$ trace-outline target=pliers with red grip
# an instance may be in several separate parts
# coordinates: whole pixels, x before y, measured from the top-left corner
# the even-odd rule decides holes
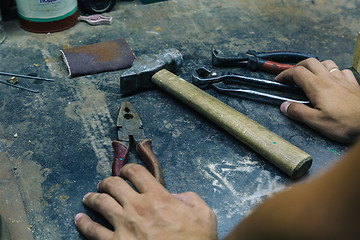
[[[254,71],[260,70],[272,73],[277,74],[287,69],[294,67],[294,65],[288,63],[297,63],[305,59],[310,58],[316,58],[318,57],[299,52],[287,51],[275,51],[257,52],[253,50],[250,50],[245,53],[240,53],[233,56],[225,56],[220,50],[212,49],[212,65],[219,67],[246,67]]]
[[[136,144],[136,149],[141,159],[145,164],[149,170],[158,181],[162,184],[164,184],[163,174],[161,166],[159,161],[153,152],[151,147],[152,141],[149,139],[145,138],[142,121],[135,109],[130,102],[122,102],[121,106],[118,113],[117,122],[117,139],[112,142],[112,145],[115,151],[114,156],[112,167],[112,176],[119,176],[120,170],[126,162],[126,158],[129,152],[130,146],[132,143]]]

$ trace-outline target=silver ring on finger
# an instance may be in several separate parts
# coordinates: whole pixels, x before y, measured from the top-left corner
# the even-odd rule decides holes
[[[340,70],[338,68],[334,68],[328,71],[331,73],[335,71]]]

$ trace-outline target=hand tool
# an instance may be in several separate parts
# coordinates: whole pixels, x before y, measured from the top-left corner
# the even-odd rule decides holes
[[[17,74],[4,72],[0,72],[0,75],[4,75],[8,76],[24,78],[38,80],[54,82],[54,79],[39,77],[27,75]],[[0,80],[0,83],[17,88],[28,91],[34,93],[39,93],[39,90],[32,89],[6,81],[2,80]]]
[[[254,71],[260,70],[272,73],[277,74],[287,69],[294,67],[294,65],[282,63],[282,62],[295,63],[311,57],[318,58],[311,55],[298,52],[286,51],[277,51],[257,52],[253,50],[250,50],[245,53],[240,53],[233,56],[226,57],[220,50],[212,49],[212,65],[219,67],[228,67],[233,66],[246,67]],[[274,62],[279,61],[281,62]]]
[[[135,61],[132,68],[126,70],[120,78],[120,93],[127,94],[157,86],[179,99],[221,127],[236,138],[251,148],[292,178],[298,178],[304,175],[310,167],[312,163],[312,157],[303,151],[269,130],[224,103],[197,87],[172,73],[167,69],[176,69],[182,59],[179,52],[172,50],[167,50],[158,55],[157,61],[152,54],[152,57],[142,56],[138,57]],[[177,54],[169,54],[169,52],[175,53]],[[136,62],[141,59],[141,63]]]
[[[153,152],[151,147],[152,141],[149,139],[145,138],[142,121],[135,109],[130,102],[122,102],[121,106],[118,113],[117,122],[117,132],[118,138],[111,143],[113,147],[115,152],[112,167],[112,176],[119,176],[120,170],[126,162],[126,158],[129,152],[130,144],[133,143],[136,145],[136,149],[140,157],[150,171],[158,181],[162,184],[164,184],[163,174],[161,166],[158,159]]]
[[[11,83],[8,82],[3,80],[0,80],[0,83],[10,86],[20,89],[28,91],[34,93],[39,93],[39,90],[32,89],[18,85]]]
[[[26,75],[11,73],[4,72],[0,72],[0,75],[5,75],[14,77],[18,77],[32,79],[36,80],[49,81],[54,82],[54,79],[39,77],[34,76]]]
[[[193,83],[197,86],[201,88],[212,87],[216,90],[223,93],[233,95],[235,96],[248,98],[269,103],[280,104],[285,101],[299,102],[300,103],[307,104],[311,103],[307,100],[298,100],[292,99],[285,97],[249,89],[241,88],[233,88],[226,84],[234,84],[239,85],[239,84],[261,88],[267,88],[271,90],[280,90],[285,91],[288,93],[290,92],[304,95],[301,88],[295,85],[291,85],[283,84],[273,81],[269,80],[234,74],[229,74],[219,75],[215,72],[212,72],[204,66],[195,70],[195,72],[192,76]]]
[[[183,59],[182,55],[178,50],[174,49],[166,49],[161,51],[157,54],[153,54],[145,55],[138,57],[133,63],[132,67],[125,70],[122,74],[120,78],[120,94],[125,95],[139,91],[153,89],[156,85],[150,80],[153,75],[157,72],[163,69],[166,69],[173,72],[177,71],[183,63]]]

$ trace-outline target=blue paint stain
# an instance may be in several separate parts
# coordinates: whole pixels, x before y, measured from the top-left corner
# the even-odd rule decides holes
[[[273,142],[273,144],[277,144],[277,142]]]

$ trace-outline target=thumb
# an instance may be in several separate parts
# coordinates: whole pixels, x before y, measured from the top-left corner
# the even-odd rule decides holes
[[[292,119],[303,123],[310,126],[314,126],[319,114],[319,110],[315,109],[303,104],[289,101],[288,101],[281,103],[280,109],[282,113]]]

